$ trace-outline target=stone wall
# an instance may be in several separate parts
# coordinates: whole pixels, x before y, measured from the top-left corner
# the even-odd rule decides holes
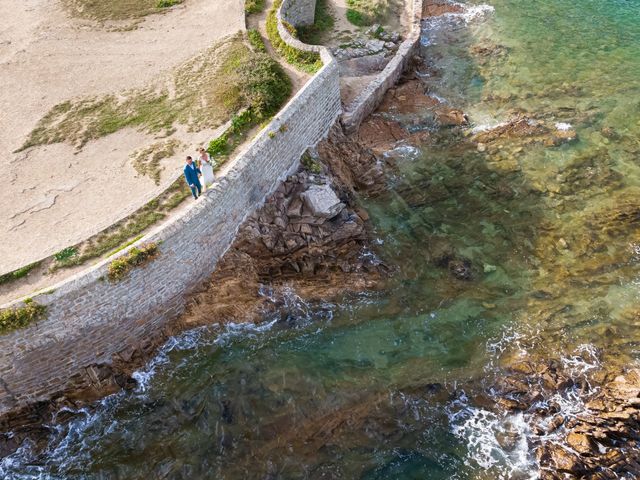
[[[166,224],[160,226],[137,243],[158,242],[160,255],[146,265],[133,269],[128,277],[117,283],[106,281],[108,264],[129,250],[125,250],[76,276],[33,298],[37,302],[47,306],[47,318],[29,327],[0,337],[0,415],[32,402],[48,399],[53,393],[63,390],[71,376],[83,373],[84,369],[96,363],[110,363],[116,354],[126,358],[140,343],[156,336],[169,321],[177,317],[184,309],[186,295],[210,276],[220,258],[232,242],[240,225],[297,165],[304,151],[322,139],[337,119],[341,109],[337,63],[329,57],[325,65],[280,112],[235,161],[228,173],[189,208]]]
[[[141,343],[158,336],[164,327],[184,311],[186,296],[210,277],[218,261],[230,246],[241,224],[298,165],[300,157],[307,148],[316,144],[326,135],[341,113],[339,67],[325,47],[305,45],[291,36],[281,21],[302,5],[312,10],[315,1],[285,0],[278,13],[279,31],[284,41],[296,48],[319,52],[324,63],[323,67],[237,157],[225,176],[189,208],[154,230],[130,247],[44,292],[34,295],[33,300],[48,307],[46,318],[24,329],[0,336],[0,416],[36,401],[47,400],[55,393],[64,390],[72,376],[92,374],[91,365],[110,362],[118,356],[126,361]],[[400,75],[415,47],[418,38],[409,38],[373,87],[362,93],[342,121],[352,128],[376,108],[385,92]],[[109,263],[128,252],[134,245],[156,241],[161,253],[148,264],[133,269],[127,277],[115,284],[106,280]],[[20,306],[20,300],[0,308]]]
[[[282,19],[296,27],[310,25],[314,23],[316,0],[285,0],[281,6],[280,10],[282,13]]]
[[[407,39],[403,41],[394,57],[386,66],[349,105],[345,107],[341,119],[342,124],[347,134],[355,133],[363,120],[376,110],[388,89],[396,84],[402,74],[407,68],[410,61],[417,51],[419,46],[421,30],[422,0],[411,0],[411,27]]]

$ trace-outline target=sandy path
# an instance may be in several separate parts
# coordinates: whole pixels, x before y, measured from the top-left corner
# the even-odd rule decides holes
[[[161,186],[156,186],[148,177],[138,177],[129,160],[130,152],[154,142],[151,136],[129,129],[90,143],[78,154],[70,145],[58,144],[36,148],[17,154],[11,152],[20,147],[39,119],[53,106],[70,98],[102,94],[145,85],[223,37],[244,28],[243,0],[192,0],[164,14],[147,17],[136,30],[123,32],[109,31],[84,20],[70,19],[56,0],[0,0],[0,105],[0,274],[37,260],[84,239],[136,209],[163,189],[179,167],[183,152],[166,162]],[[193,151],[194,146],[205,142],[213,135],[213,131],[194,134],[181,133],[177,136]]]

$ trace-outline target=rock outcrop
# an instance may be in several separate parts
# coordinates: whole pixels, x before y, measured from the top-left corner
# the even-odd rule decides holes
[[[374,287],[384,276],[386,268],[368,249],[366,222],[369,216],[355,204],[355,190],[372,195],[385,185],[382,165],[371,152],[344,135],[337,126],[331,132],[328,140],[318,145],[317,151],[303,161],[307,166],[287,178],[265,202],[264,206],[250,216],[240,229],[235,241],[219,264],[207,287],[201,292],[195,295],[192,306],[182,320],[188,326],[217,322],[240,321],[256,321],[266,313],[281,310],[283,292],[295,291],[304,301],[330,297],[349,291],[357,291]]]
[[[539,362],[522,361],[514,363],[492,392],[499,410],[523,412],[533,434],[529,441],[539,467],[540,478],[545,480],[574,479],[590,478],[595,479],[640,478],[640,470],[637,451],[640,431],[640,370],[632,369],[611,379],[611,373],[600,370],[590,374],[573,370],[564,363],[554,360]],[[558,403],[560,398],[571,398],[572,408],[563,407]]]

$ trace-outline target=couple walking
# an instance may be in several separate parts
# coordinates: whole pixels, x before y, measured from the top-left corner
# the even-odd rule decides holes
[[[184,174],[187,184],[188,184],[195,199],[197,199],[202,192],[202,184],[199,176],[202,175],[202,181],[208,188],[215,180],[212,163],[208,154],[202,146],[198,151],[200,155],[199,159],[200,167],[196,164],[191,156],[186,156],[186,164],[184,167]]]

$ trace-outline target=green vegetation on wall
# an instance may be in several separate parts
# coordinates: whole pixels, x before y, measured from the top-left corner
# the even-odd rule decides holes
[[[50,271],[77,266],[106,254],[113,254],[141,238],[141,233],[159,221],[164,219],[170,211],[191,195],[188,187],[181,176],[166,190],[158,197],[151,201],[128,217],[118,222],[99,234],[76,246],[67,248],[61,252],[72,251],[71,255],[55,255],[55,260],[50,268]]]
[[[158,255],[158,246],[154,242],[140,246],[131,248],[131,250],[121,257],[111,262],[108,268],[108,278],[113,282],[118,281],[125,277],[130,270],[147,262]]]
[[[270,42],[279,54],[289,63],[299,69],[308,73],[315,73],[322,67],[322,63],[319,53],[299,50],[288,45],[282,40],[278,31],[278,24],[276,14],[283,0],[275,0],[268,14],[266,24],[267,32]],[[295,34],[295,29],[292,30]]]
[[[25,299],[23,307],[19,307],[7,309],[0,311],[0,334],[4,334],[14,330],[28,326],[31,323],[43,317],[46,312],[46,307],[35,302],[31,299]]]

